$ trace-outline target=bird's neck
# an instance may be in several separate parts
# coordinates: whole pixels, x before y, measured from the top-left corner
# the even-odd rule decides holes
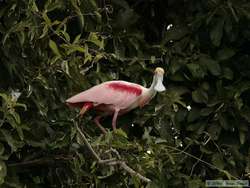
[[[157,84],[157,79],[155,75],[153,78],[153,81],[150,87],[149,89],[148,87],[147,95],[151,98],[155,96],[157,91],[154,89],[156,84]]]
[[[157,84],[157,80],[156,76],[154,76],[153,81],[150,87],[149,88],[145,88],[144,92],[139,102],[139,106],[141,107],[148,103],[156,94],[157,91],[154,89],[156,84]]]

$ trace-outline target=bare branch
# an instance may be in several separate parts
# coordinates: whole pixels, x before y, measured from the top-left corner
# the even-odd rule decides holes
[[[143,181],[148,183],[152,181],[149,178],[145,177],[128,166],[124,161],[118,160],[115,158],[108,159],[102,160],[94,150],[88,141],[84,134],[78,126],[76,122],[75,125],[84,142],[95,158],[99,164],[101,164],[111,166],[119,165],[121,168],[128,172],[131,176],[135,176],[142,180]],[[121,159],[121,157],[118,151],[112,148],[109,148],[111,149],[107,151],[115,153],[118,159]]]
[[[84,142],[88,148],[91,152],[98,162],[98,164],[101,160],[102,161],[100,157],[98,155],[93,149],[91,145],[89,143],[87,139],[77,124],[76,122],[75,124],[76,128],[79,133],[81,136]]]
[[[132,176],[136,176],[137,177],[145,182],[150,183],[151,181],[149,178],[145,177],[131,168],[123,161],[121,161],[117,160],[117,161],[107,163],[107,165],[114,166],[114,165],[118,165],[126,171]]]

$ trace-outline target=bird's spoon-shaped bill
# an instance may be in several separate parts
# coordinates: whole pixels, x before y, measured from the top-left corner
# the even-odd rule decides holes
[[[163,82],[163,75],[156,75],[156,84],[154,88],[156,91],[161,92],[166,90],[166,89],[162,82]]]

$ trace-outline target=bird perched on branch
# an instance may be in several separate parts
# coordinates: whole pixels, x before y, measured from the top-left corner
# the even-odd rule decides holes
[[[95,86],[72,97],[66,100],[66,103],[70,106],[77,107],[81,108],[80,112],[80,116],[83,116],[84,113],[91,109],[93,109],[101,112],[101,114],[95,117],[94,120],[95,124],[101,129],[103,133],[107,133],[105,129],[100,123],[101,118],[108,116],[113,116],[112,123],[113,130],[116,130],[116,125],[117,117],[126,113],[137,107],[142,107],[150,101],[154,97],[157,92],[161,92],[165,90],[163,83],[164,70],[159,67],[155,69],[154,74],[153,81],[149,89],[137,84],[124,81],[108,81]]]

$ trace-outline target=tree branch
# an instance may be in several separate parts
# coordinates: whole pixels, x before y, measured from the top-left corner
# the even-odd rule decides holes
[[[84,142],[95,158],[99,164],[101,164],[111,166],[119,165],[120,167],[121,168],[128,172],[131,176],[135,176],[142,180],[143,181],[148,183],[152,181],[148,178],[142,175],[131,168],[127,165],[124,161],[118,160],[115,158],[108,159],[104,160],[102,160],[94,150],[88,141],[84,134],[81,130],[77,124],[76,122],[75,125],[77,130],[81,136]],[[116,154],[117,158],[119,159],[121,158],[119,152],[116,150],[112,148],[108,151],[111,151]]]
[[[14,163],[10,163],[6,165],[9,167],[16,167],[29,166],[46,165],[55,165],[61,163],[65,163],[67,161],[72,160],[73,156],[55,156],[51,157],[45,157],[38,159],[31,160],[18,162]]]
[[[92,154],[98,162],[98,163],[103,160],[101,160],[101,159],[96,152],[95,152],[85,136],[75,121],[75,125],[77,130],[81,136],[84,142]]]

